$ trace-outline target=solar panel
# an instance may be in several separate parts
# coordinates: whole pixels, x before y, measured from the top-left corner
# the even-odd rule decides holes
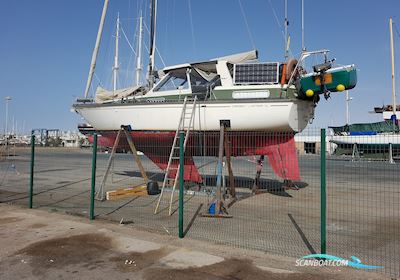
[[[234,65],[234,84],[269,84],[278,83],[279,73],[278,74],[279,66],[279,62],[274,62],[272,63],[259,63],[237,64]]]

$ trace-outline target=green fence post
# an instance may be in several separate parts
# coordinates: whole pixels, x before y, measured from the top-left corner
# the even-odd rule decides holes
[[[95,193],[96,175],[96,171],[97,151],[97,133],[94,133],[93,145],[92,164],[92,169],[91,186],[90,205],[90,220],[94,220],[95,219],[94,212],[94,201]]]
[[[183,224],[183,205],[184,199],[183,201],[184,194],[183,196],[184,190],[184,133],[182,130],[180,133],[180,152],[179,167],[180,165],[179,172],[179,238],[183,238],[184,237]]]
[[[35,149],[35,135],[32,134],[31,137],[31,155],[30,174],[30,179],[29,198],[29,208],[32,208],[33,206],[33,193],[34,175],[34,167]]]
[[[320,235],[321,243],[321,254],[326,254],[326,131],[325,129],[321,129],[321,144],[320,161],[321,159],[320,168],[321,168],[320,173],[320,182],[321,186],[320,195],[320,204],[321,202],[320,209],[320,231],[321,237]]]

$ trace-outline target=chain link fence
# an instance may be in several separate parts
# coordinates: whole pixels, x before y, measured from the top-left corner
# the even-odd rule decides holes
[[[308,129],[297,135],[281,133],[249,132],[235,133],[227,131],[223,143],[223,158],[218,158],[220,143],[219,132],[206,133],[193,133],[187,145],[185,155],[185,181],[183,227],[185,238],[199,239],[241,248],[258,250],[297,258],[314,253],[319,253],[326,234],[326,253],[347,259],[356,255],[364,264],[383,266],[379,271],[393,277],[400,277],[400,230],[399,147],[392,135],[342,136],[328,134],[325,140],[326,154],[326,168],[321,171],[321,129]],[[36,147],[34,168],[33,207],[89,217],[92,149],[45,148]],[[173,192],[171,179],[164,191],[158,211],[154,214],[159,195],[149,195],[143,191],[114,200],[95,201],[95,218],[109,220],[137,228],[178,237],[178,208],[179,186]],[[0,160],[0,202],[27,205],[29,201],[30,148],[15,148],[14,152]],[[150,180],[156,182],[161,190],[174,135],[162,137],[149,137],[147,141],[135,143],[142,164]],[[107,178],[104,182],[104,191],[138,188],[144,190],[146,185],[132,154],[125,148],[116,153]],[[111,151],[98,147],[96,188],[102,183]],[[321,175],[326,172],[326,205],[321,202]],[[326,228],[321,229],[321,210],[326,206]],[[220,214],[215,211],[218,203],[223,203]]]

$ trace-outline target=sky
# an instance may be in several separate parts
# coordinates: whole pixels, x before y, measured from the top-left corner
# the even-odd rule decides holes
[[[70,111],[71,105],[76,98],[83,96],[103,4],[103,0],[0,0],[0,130],[4,131],[6,119],[6,95],[12,98],[9,104],[9,128],[27,132],[34,128],[57,128],[63,130],[76,130],[77,124],[84,122],[78,115]],[[376,106],[391,102],[391,79],[389,17],[394,17],[395,60],[397,68],[396,79],[400,81],[399,55],[400,47],[400,0],[367,1],[357,0],[305,0],[305,45],[308,50],[329,49],[339,65],[355,64],[358,70],[358,85],[351,91],[350,116],[351,122],[363,122],[380,121],[383,116],[369,113]],[[205,60],[258,48],[260,61],[284,61],[284,41],[282,33],[284,14],[284,0],[159,0],[156,45],[166,65]],[[123,30],[133,45],[139,9],[142,10],[148,25],[149,4],[143,0],[110,0],[108,11],[93,84],[94,89],[100,82],[106,87],[111,87],[111,72],[113,61],[115,20],[119,12]],[[345,93],[333,93],[328,101],[322,99],[318,104],[313,126],[343,125],[345,121]],[[301,0],[288,0],[288,15],[291,53],[297,58],[301,50]],[[121,34],[120,45],[120,63],[119,86],[125,86],[134,82],[134,55]],[[157,56],[156,65],[162,67],[161,59]],[[147,36],[144,43],[149,44]]]

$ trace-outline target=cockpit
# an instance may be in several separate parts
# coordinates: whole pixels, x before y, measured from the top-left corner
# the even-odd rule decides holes
[[[208,99],[211,89],[221,84],[219,77],[216,72],[215,66],[210,68],[211,64],[207,64],[208,68],[203,65],[186,65],[172,69],[165,69],[164,75],[147,96],[152,95],[178,97],[181,95],[191,95],[196,96],[200,100]]]

